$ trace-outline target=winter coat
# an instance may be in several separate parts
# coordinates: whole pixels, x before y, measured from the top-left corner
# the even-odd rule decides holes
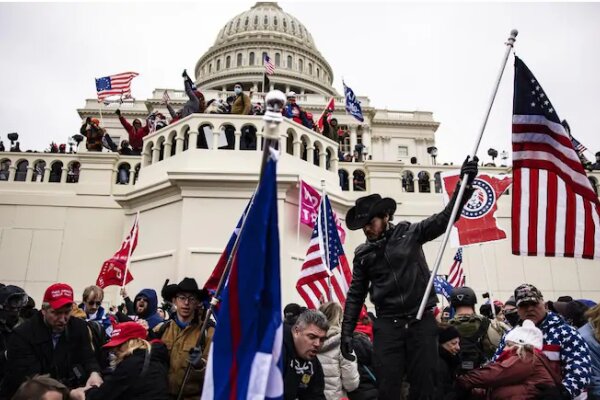
[[[148,306],[144,313],[136,315],[140,318],[145,320],[148,324],[150,330],[155,329],[153,328],[164,320],[161,317],[157,312],[158,306],[158,300],[157,295],[155,290],[151,289],[143,289],[135,296],[135,300],[136,299],[141,296],[145,297],[148,301]],[[135,314],[135,303],[133,307]]]
[[[284,117],[288,118],[293,119],[293,121],[310,129],[312,129],[312,123],[308,119],[304,110],[296,103],[287,103],[284,108],[282,113]]]
[[[103,148],[102,140],[105,134],[105,130],[103,128],[95,126],[86,122],[82,126],[80,129],[81,134],[86,137],[86,149],[89,151],[96,151],[101,152]]]
[[[122,116],[119,116],[119,119],[122,125],[128,134],[130,144],[132,149],[137,151],[141,151],[143,146],[143,138],[149,134],[149,128],[148,124],[142,127],[137,129],[131,124]],[[139,119],[135,119],[134,121],[139,121]]]
[[[99,387],[93,387],[85,392],[86,400],[169,400],[167,375],[169,358],[165,345],[161,343],[153,343],[149,355],[149,362],[145,368],[147,351],[143,349],[138,349],[121,361],[112,373],[104,378],[104,383]]]
[[[588,346],[591,358],[591,381],[588,389],[588,393],[600,398],[600,343],[594,335],[594,330],[592,326],[589,322],[581,327],[578,331]]]
[[[242,93],[238,96],[236,96],[231,108],[231,114],[235,114],[246,115],[250,114],[251,106],[252,106],[251,101],[248,95]]]
[[[373,344],[365,334],[356,332],[355,331],[352,342],[357,360],[358,370],[360,377],[360,382],[358,388],[348,393],[348,398],[351,400],[377,400],[378,396],[375,373],[372,360],[373,354]]]
[[[169,357],[170,363],[168,375],[169,383],[169,393],[174,396],[177,396],[188,365],[189,351],[196,346],[200,333],[201,321],[196,321],[182,329],[175,320],[170,320],[155,326],[154,331],[166,346],[169,352]],[[193,369],[184,389],[183,396],[184,400],[193,399],[198,399],[201,393],[204,379],[204,369],[200,370]],[[202,342],[203,356],[204,360],[208,360],[208,355],[214,331],[214,327],[210,326]]]
[[[460,363],[460,359],[458,355],[453,355],[450,353],[440,345],[438,349],[439,356],[438,361],[436,378],[437,376],[436,389],[436,399],[445,400],[454,400],[459,399],[455,385],[458,370]]]
[[[325,391],[323,370],[317,356],[312,360],[305,360],[296,356],[295,348],[290,326],[284,325],[283,342],[283,370],[284,392],[284,400],[325,400],[324,389]]]
[[[474,388],[488,388],[488,400],[521,400],[534,399],[540,394],[540,390],[534,385],[555,386],[560,381],[560,377],[555,371],[547,357],[542,352],[528,353],[523,360],[511,349],[504,352],[498,357],[497,361],[458,377],[456,384],[468,390]]]
[[[96,360],[90,341],[86,321],[76,318],[69,318],[65,331],[61,334],[54,348],[50,329],[45,323],[41,311],[31,318],[16,327],[8,342],[7,351],[7,366],[5,378],[2,382],[0,390],[0,399],[10,398],[26,378],[39,374],[47,374],[71,388],[82,386],[92,372],[100,372],[100,368]],[[81,379],[77,380],[73,370],[76,366],[81,375]]]
[[[544,341],[542,350],[551,361],[555,370],[560,371],[562,378],[562,384],[570,393],[573,398],[579,396],[583,390],[589,384],[591,372],[590,360],[588,347],[578,332],[558,315],[552,312],[547,312],[546,316],[542,322],[536,326],[543,332]],[[506,335],[504,335],[496,352],[495,359],[503,352],[505,345],[505,339]]]
[[[325,385],[325,397],[329,400],[338,400],[346,395],[346,393],[354,390],[359,387],[360,378],[357,367],[357,362],[348,360],[342,356],[340,348],[341,338],[340,327],[334,326],[328,330],[326,340],[317,356],[322,367],[324,375]]]
[[[111,321],[108,314],[107,314],[105,309],[101,305],[97,310],[95,314],[91,316],[85,313],[85,319],[88,321],[94,321],[100,324],[104,328],[109,336],[112,331],[112,326]],[[84,304],[80,302],[78,308],[85,312]]]
[[[170,114],[173,119],[171,123],[175,122],[180,119],[182,119],[193,113],[200,113],[204,112],[205,108],[205,101],[204,97],[201,92],[192,90],[191,81],[186,79],[184,82],[185,91],[189,99],[183,106],[181,109],[176,112],[173,109],[170,104],[167,104],[167,108]],[[198,93],[198,96],[195,94]]]
[[[363,305],[366,295],[370,293],[371,302],[375,305],[377,317],[411,318],[416,316],[423,294],[427,286],[430,274],[422,246],[426,242],[433,240],[443,234],[449,221],[458,190],[455,194],[443,211],[417,223],[403,221],[396,225],[391,224],[382,238],[374,242],[367,242],[357,247],[353,262],[353,275],[351,285],[347,294],[342,327],[342,336],[351,336]],[[431,291],[425,307],[430,308],[434,307],[438,301],[435,292]],[[463,206],[473,193],[473,188],[466,190],[463,201]],[[462,207],[459,207],[459,217]]]

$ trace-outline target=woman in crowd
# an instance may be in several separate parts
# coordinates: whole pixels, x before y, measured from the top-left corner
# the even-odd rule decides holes
[[[95,386],[75,389],[71,391],[71,399],[83,400],[168,400],[168,383],[167,378],[169,357],[166,347],[161,343],[150,343],[146,340],[147,336],[147,330],[136,322],[124,322],[115,326],[111,339],[104,347],[111,349],[114,357],[110,364],[114,367],[113,373],[105,377],[104,382],[99,388]]]
[[[596,305],[588,310],[585,314],[589,321],[579,329],[579,332],[589,347],[592,364],[592,368],[591,381],[588,390],[588,400],[600,400],[600,305]]]
[[[520,400],[535,399],[541,394],[541,388],[561,385],[561,379],[560,375],[541,351],[543,344],[543,333],[529,320],[525,320],[522,326],[518,326],[505,335],[506,347],[495,362],[461,376],[457,379],[457,384],[464,389],[482,388],[487,389],[487,398],[491,400]]]
[[[436,398],[446,400],[454,400],[458,398],[457,392],[454,384],[457,376],[457,371],[460,364],[459,352],[460,350],[460,335],[457,329],[453,326],[446,323],[442,323],[439,328],[438,335],[438,350],[439,354],[438,365],[437,395]]]
[[[339,303],[331,302],[321,304],[319,311],[323,312],[328,320],[330,327],[327,333],[327,338],[320,351],[318,358],[322,366],[325,378],[325,397],[329,400],[338,400],[346,396],[346,393],[354,390],[359,386],[360,378],[357,367],[356,360],[350,361],[344,358],[341,354],[340,348],[341,338],[341,325],[343,314],[342,308]]]

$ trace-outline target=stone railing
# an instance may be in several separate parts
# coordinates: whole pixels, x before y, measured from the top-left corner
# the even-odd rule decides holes
[[[142,167],[152,165],[191,149],[196,149],[210,151],[262,151],[264,121],[261,116],[221,114],[193,114],[144,138],[142,157]],[[302,159],[308,163],[333,172],[337,172],[338,166],[338,143],[289,119],[285,118],[279,126],[280,140],[280,147],[282,154],[286,154]]]

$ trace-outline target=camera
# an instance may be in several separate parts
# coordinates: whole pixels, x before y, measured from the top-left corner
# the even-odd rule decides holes
[[[263,117],[265,121],[274,123],[279,124],[283,119],[282,112],[284,106],[286,102],[286,98],[282,91],[275,90],[270,92],[265,96],[266,111]]]

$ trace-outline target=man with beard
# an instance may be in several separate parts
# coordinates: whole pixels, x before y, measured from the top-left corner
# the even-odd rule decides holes
[[[152,330],[160,323],[163,321],[157,311],[158,307],[158,298],[155,290],[151,289],[143,289],[138,293],[134,299],[133,306],[135,316],[140,319],[146,321],[148,329]]]

